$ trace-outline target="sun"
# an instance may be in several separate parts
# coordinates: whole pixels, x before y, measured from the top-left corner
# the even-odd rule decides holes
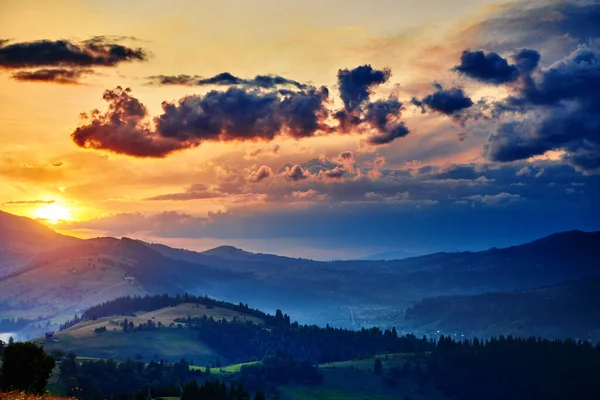
[[[36,217],[44,220],[51,224],[55,224],[61,221],[66,221],[71,219],[71,214],[70,210],[66,207],[59,204],[54,203],[43,206],[36,210]]]

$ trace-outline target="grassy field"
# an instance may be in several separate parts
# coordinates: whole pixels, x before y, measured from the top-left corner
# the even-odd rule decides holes
[[[170,307],[147,313],[140,313],[133,317],[126,318],[136,325],[152,320],[156,324],[161,323],[165,327],[149,331],[137,331],[124,333],[119,325],[126,317],[111,317],[103,318],[78,324],[65,331],[57,333],[58,342],[47,342],[41,338],[35,341],[43,345],[47,351],[58,349],[68,352],[73,352],[79,356],[85,357],[121,360],[128,358],[135,358],[147,361],[151,359],[162,359],[174,361],[184,358],[197,364],[213,363],[219,355],[209,347],[197,339],[193,331],[176,327],[167,328],[176,318],[199,317],[204,315],[219,319],[225,318],[229,320],[235,318],[250,320],[254,322],[261,322],[260,320],[237,313],[230,310],[218,308],[207,309],[206,307],[189,304],[183,304],[176,307]],[[94,333],[95,328],[105,327],[107,331],[103,333]],[[224,363],[228,360],[221,358]]]
[[[245,363],[235,364],[219,368],[215,367],[210,369],[211,374],[218,375],[224,375],[222,374],[228,375],[238,373],[244,365],[256,365],[261,363],[260,361],[251,362]],[[206,374],[206,367],[200,366],[190,366],[190,370],[199,370]]]
[[[161,328],[151,331],[145,331],[135,332],[109,331],[99,334],[92,333],[87,336],[78,335],[78,332],[58,334],[59,342],[54,343],[39,340],[40,344],[44,345],[45,350],[50,352],[56,348],[66,352],[71,352],[84,357],[123,360],[129,358],[147,361],[153,359],[157,360],[164,359],[170,361],[177,361],[182,358],[197,364],[213,362],[219,355],[205,344],[197,339],[192,331],[186,329],[170,328]]]
[[[178,361],[181,357],[198,365],[213,364],[219,357],[225,365],[228,360],[217,353],[209,346],[197,339],[196,333],[185,328],[169,327],[178,318],[193,318],[205,316],[220,319],[232,320],[236,319],[258,323],[263,323],[260,319],[227,309],[216,307],[209,309],[202,305],[182,304],[175,307],[169,307],[146,313],[137,313],[135,317],[112,317],[100,318],[94,321],[85,321],[55,335],[59,342],[48,342],[43,339],[38,339],[34,342],[43,345],[48,352],[58,349],[68,352],[72,352],[82,357],[122,360],[130,358],[146,361],[164,359],[168,361]],[[150,320],[156,324],[161,323],[164,327],[149,331],[123,332],[120,325],[125,318],[136,326],[141,323],[146,323]],[[107,331],[103,333],[95,333],[94,329],[105,327]]]
[[[407,362],[413,367],[417,362],[423,362],[428,358],[428,354],[412,354],[401,353],[397,354],[393,354],[383,355],[376,357],[381,359],[383,368],[384,370],[398,366],[401,367]],[[375,358],[366,358],[368,359],[329,363],[320,365],[320,369],[348,369],[366,371],[372,371],[374,366]]]

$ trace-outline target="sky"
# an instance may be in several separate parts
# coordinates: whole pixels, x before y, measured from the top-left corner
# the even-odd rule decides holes
[[[251,251],[319,259],[349,259],[398,250],[417,255],[431,252],[474,250],[518,244],[562,230],[600,230],[600,26],[600,1],[582,0],[496,2],[487,0],[321,1],[284,2],[271,0],[212,2],[182,1],[0,1],[0,210],[37,219],[62,233],[79,237],[126,236],[196,250],[229,244]]]

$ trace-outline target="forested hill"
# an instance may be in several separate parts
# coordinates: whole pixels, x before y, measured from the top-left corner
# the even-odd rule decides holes
[[[167,294],[161,295],[133,296],[126,296],[107,301],[89,308],[84,311],[80,316],[76,315],[75,318],[66,322],[61,326],[61,330],[66,329],[78,323],[103,317],[114,316],[126,316],[131,315],[137,312],[148,312],[157,310],[168,307],[173,307],[182,304],[188,303],[206,306],[207,308],[218,307],[238,312],[261,319],[266,320],[273,317],[268,314],[256,309],[252,309],[246,304],[235,304],[210,298],[207,296],[181,295],[171,296]],[[289,315],[284,317],[289,321]]]
[[[486,337],[510,334],[517,336],[540,336],[552,338],[578,338],[596,341],[600,341],[600,278],[589,278],[564,284],[522,291],[490,293],[472,296],[446,296],[424,299],[406,310],[403,325],[415,327],[421,330],[455,332],[470,336]]]
[[[422,353],[432,349],[433,343],[425,338],[418,338],[412,335],[399,336],[395,329],[383,330],[378,328],[364,329],[357,331],[338,328],[303,325],[291,321],[290,317],[279,310],[273,316],[254,309],[242,304],[236,305],[206,298],[187,295],[174,297],[165,296],[127,297],[121,298],[104,303],[86,310],[82,316],[68,322],[62,327],[65,335],[77,329],[78,325],[103,318],[115,321],[122,317],[134,316],[134,312],[168,309],[183,304],[188,303],[208,308],[214,307],[233,310],[238,313],[235,318],[218,320],[206,315],[200,316],[180,315],[173,319],[179,328],[164,324],[158,325],[151,320],[137,326],[127,323],[127,319],[119,323],[120,329],[102,330],[96,340],[106,337],[107,342],[115,339],[117,335],[135,335],[139,333],[153,331],[157,333],[184,330],[190,331],[189,340],[196,340],[215,349],[222,358],[234,362],[244,362],[254,359],[260,359],[270,350],[282,351],[296,359],[318,363],[347,360],[384,353]],[[135,341],[127,341],[128,345],[135,346]]]

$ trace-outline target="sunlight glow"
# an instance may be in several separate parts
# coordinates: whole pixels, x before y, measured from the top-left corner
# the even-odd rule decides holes
[[[71,219],[71,214],[70,210],[66,207],[56,203],[45,205],[36,210],[35,215],[37,218],[42,219],[46,221],[51,224],[55,224],[61,221],[67,221]]]

